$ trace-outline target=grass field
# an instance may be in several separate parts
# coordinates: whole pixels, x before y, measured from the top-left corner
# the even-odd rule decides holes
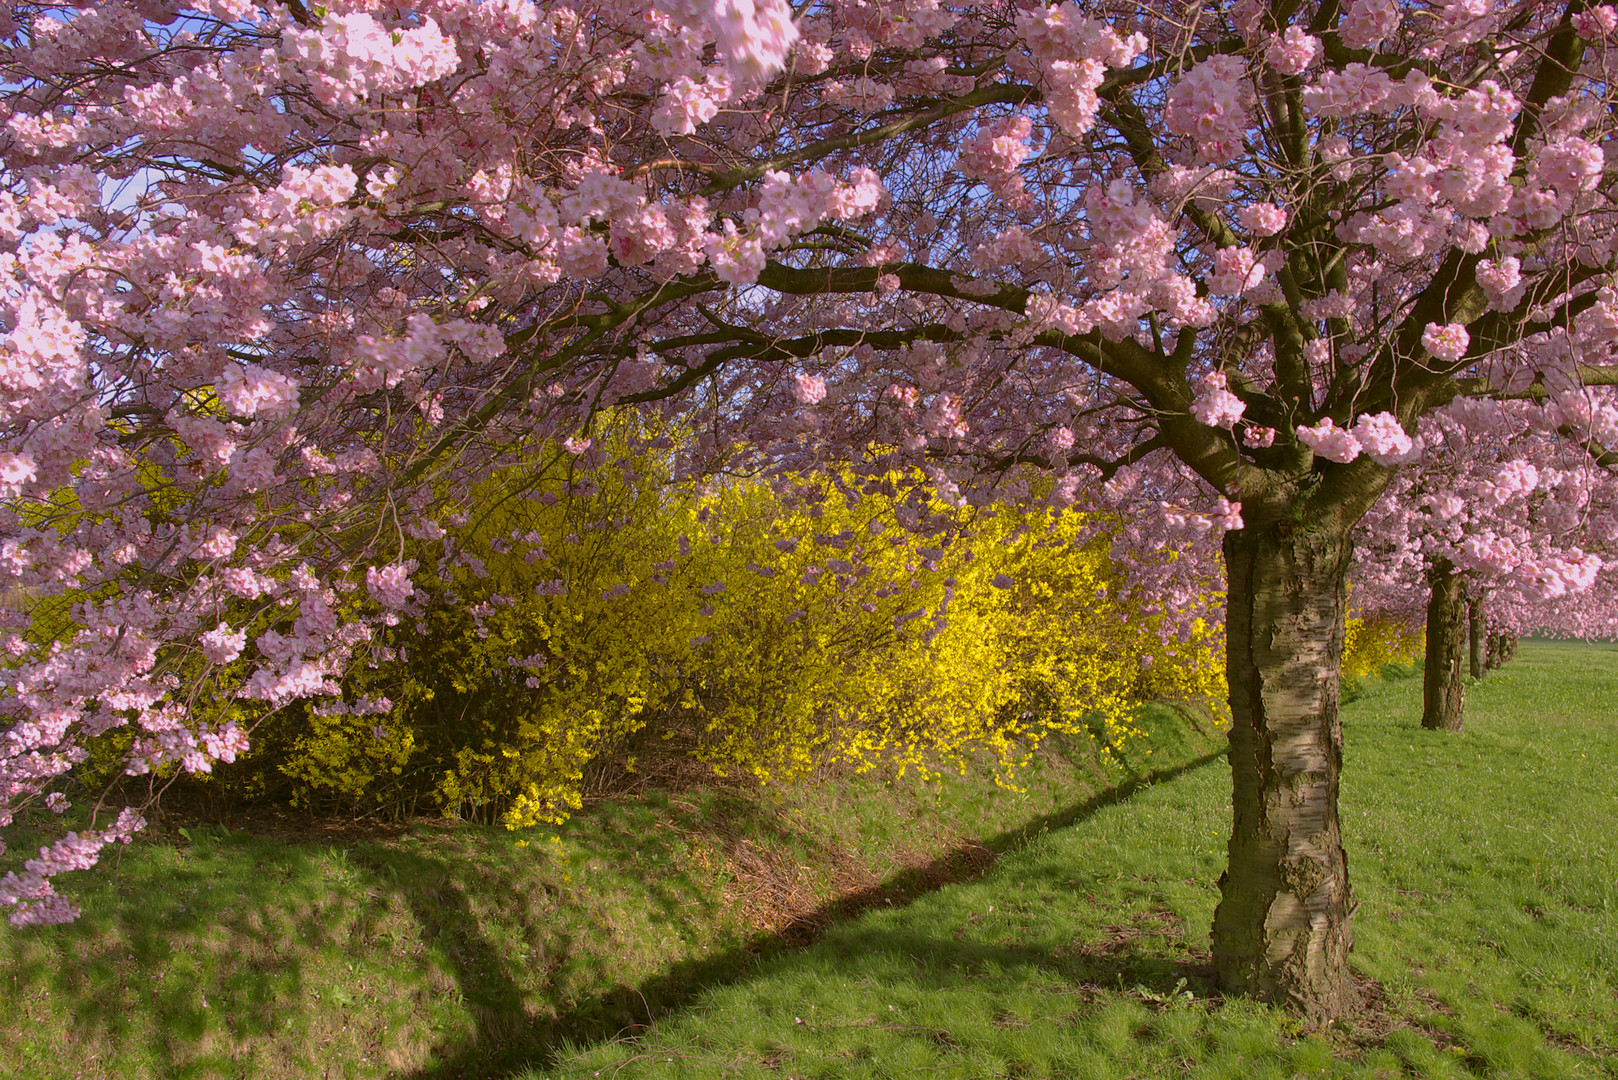
[[[1159,710],[1145,718],[1155,737],[1112,762],[1085,747],[1045,754],[1011,792],[981,769],[934,786],[856,779],[772,789],[702,788],[601,803],[578,815],[556,838],[460,824],[422,823],[405,830],[339,829],[283,820],[274,834],[168,821],[123,851],[113,874],[72,875],[63,881],[86,911],[71,927],[17,930],[0,923],[0,1077],[249,1077],[501,1077],[531,1061],[552,1059],[563,1038],[603,1038],[686,1002],[698,989],[738,977],[761,957],[801,942],[860,908],[901,904],[944,881],[972,876],[1031,830],[1059,824],[1092,800],[1116,799],[1143,776],[1209,758],[1218,740]],[[38,844],[15,836],[2,863],[15,864]]]
[[[1465,734],[1420,731],[1418,680],[1372,681],[1346,709],[1345,829],[1359,901],[1355,962],[1369,1006],[1351,1025],[1309,1034],[1289,1015],[1214,994],[1205,951],[1228,823],[1228,775],[1211,736],[1156,714],[1154,753],[1109,766],[1080,755],[1047,757],[1017,795],[973,774],[932,790],[859,782],[760,793],[705,789],[594,806],[553,845],[466,825],[281,837],[193,827],[129,848],[116,875],[86,884],[84,921],[67,929],[0,932],[0,1077],[548,1077],[603,1076],[912,1077],[1618,1077],[1618,652],[1611,647],[1527,642],[1515,662],[1471,690]],[[1141,784],[1149,765],[1165,779]]]
[[[1369,1006],[1364,1016],[1325,1033],[1307,1033],[1286,1013],[1218,998],[1208,980],[1206,944],[1226,830],[1228,779],[1220,767],[1199,768],[1045,835],[980,878],[837,927],[813,948],[774,959],[645,1032],[565,1053],[536,1077],[1160,1077],[1618,1077],[1618,653],[1610,646],[1528,643],[1514,663],[1471,690],[1467,732],[1457,736],[1420,730],[1417,679],[1368,685],[1343,715],[1349,754],[1343,807],[1359,907],[1355,959]]]

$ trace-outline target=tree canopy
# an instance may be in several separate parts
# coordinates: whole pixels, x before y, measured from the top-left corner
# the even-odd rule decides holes
[[[0,780],[8,807],[40,797],[100,739],[127,733],[127,770],[204,769],[247,744],[217,705],[237,693],[272,706],[326,694],[375,629],[420,606],[404,543],[439,538],[460,493],[525,455],[587,453],[602,409],[653,410],[696,433],[681,469],[923,468],[941,497],[967,505],[1030,496],[1029,467],[1050,474],[1040,498],[1120,510],[1140,552],[1171,545],[1226,560],[1236,817],[1214,944],[1222,982],[1329,1017],[1348,1009],[1349,886],[1337,826],[1337,677],[1352,529],[1391,490],[1409,532],[1530,492],[1538,544],[1475,546],[1479,562],[1535,580],[1547,598],[1598,590],[1616,530],[1602,479],[1617,440],[1613,70],[1618,11],[1577,0],[961,3],[936,0],[442,1],[414,4],[140,0],[83,7],[12,3],[0,17],[4,363],[0,363],[0,524],[11,607]],[[140,825],[129,811],[107,827],[67,838],[0,888],[22,922],[71,917],[49,880]],[[1458,431],[1488,448],[1493,472],[1434,497],[1409,477],[1457,452]]]

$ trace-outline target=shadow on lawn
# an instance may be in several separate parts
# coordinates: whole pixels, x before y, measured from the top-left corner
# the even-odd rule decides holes
[[[960,846],[923,865],[905,870],[881,883],[844,896],[740,947],[712,956],[681,961],[637,986],[625,985],[581,1003],[555,1018],[532,1017],[522,1005],[522,995],[504,960],[478,932],[479,924],[464,894],[441,865],[418,856],[382,855],[429,940],[442,944],[461,992],[477,1020],[475,1039],[434,1048],[435,1064],[405,1075],[411,1080],[469,1080],[500,1075],[527,1065],[554,1063],[563,1044],[584,1045],[636,1032],[713,988],[739,979],[762,960],[818,941],[830,928],[874,908],[900,906],[951,883],[972,881],[984,875],[1000,856],[1047,832],[1077,823],[1155,783],[1167,781],[1224,758],[1220,750],[1171,769],[1143,774],[1065,809],[1033,819],[1018,828]],[[1000,947],[888,932],[872,935],[854,932],[845,939],[853,957],[869,950],[904,951],[942,963],[941,971],[969,971],[987,964],[1035,965],[1059,970],[1078,985],[1113,986],[1121,981],[1160,993],[1170,990],[1181,977],[1200,994],[1211,987],[1211,974],[1201,964],[1183,962],[1132,946],[1126,933],[1118,948],[1074,952],[1060,956],[1038,950]]]
[[[46,1000],[66,1029],[71,1050],[63,1061],[125,1055],[193,1074],[229,1071],[234,1047],[253,1039],[267,1044],[301,1038],[299,1008],[305,961],[324,947],[342,947],[317,911],[324,892],[309,852],[281,846],[271,854],[216,863],[209,858],[215,834],[204,825],[187,834],[187,855],[159,868],[144,863],[128,878],[121,878],[117,855],[99,896],[100,916],[40,933],[12,934],[3,958],[12,981],[7,1006],[16,1012],[30,999]],[[273,907],[241,902],[253,887],[252,875],[276,874],[281,902]],[[206,973],[219,968],[230,972],[211,1005],[208,995],[215,986]],[[112,893],[141,898],[130,904],[115,902]]]

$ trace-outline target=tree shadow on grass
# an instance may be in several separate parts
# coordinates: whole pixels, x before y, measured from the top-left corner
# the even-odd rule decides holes
[[[127,1070],[151,1065],[169,1072],[231,1073],[236,1050],[247,1041],[287,1044],[299,1035],[304,963],[313,952],[333,942],[327,926],[312,913],[323,894],[311,852],[272,841],[259,842],[253,851],[228,860],[213,860],[217,835],[203,826],[187,836],[187,848],[159,866],[144,860],[126,873],[115,858],[108,876],[85,891],[94,915],[69,926],[10,932],[4,957],[12,981],[10,1009],[36,997],[46,1001],[69,1046],[56,1066],[90,1065]],[[252,891],[252,876],[274,876],[277,905],[263,905]],[[230,974],[221,982],[212,975],[220,969]]]
[[[663,972],[634,986],[626,984],[582,1002],[554,1017],[535,1016],[524,1007],[522,992],[499,951],[480,935],[478,918],[445,866],[419,856],[379,851],[360,858],[380,870],[385,861],[429,940],[440,945],[477,1026],[474,1038],[434,1048],[432,1064],[407,1075],[408,1080],[465,1080],[502,1075],[527,1065],[554,1065],[563,1046],[588,1044],[636,1033],[712,989],[737,981],[765,960],[818,941],[831,929],[873,909],[901,907],[946,885],[979,879],[1001,858],[1044,833],[1074,825],[1156,783],[1168,781],[1224,758],[1220,750],[1171,769],[1137,776],[1063,810],[1035,818],[1020,827],[959,846],[922,865],[906,869],[879,883],[841,897],[735,949],[674,963]],[[1079,950],[1065,954],[882,932],[867,942],[863,933],[851,931],[838,937],[853,944],[853,956],[868,948],[943,957],[938,976],[991,964],[1033,965],[1059,972],[1079,986],[1139,985],[1154,994],[1173,993],[1180,978],[1201,997],[1212,990],[1211,968],[1199,960],[1174,959],[1128,945],[1114,952]]]
[[[420,928],[424,943],[446,958],[465,1007],[475,1025],[472,1047],[452,1064],[447,1063],[424,1074],[436,1076],[482,1076],[484,1071],[467,1071],[472,1067],[498,1066],[513,1048],[533,1045],[544,1036],[536,1028],[536,1019],[524,1008],[524,994],[507,965],[507,957],[480,932],[481,921],[473,909],[473,903],[448,864],[419,854],[380,848],[360,848],[353,859],[390,883],[405,901]]]

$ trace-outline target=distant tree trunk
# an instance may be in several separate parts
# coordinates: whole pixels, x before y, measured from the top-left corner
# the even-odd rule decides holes
[[[1345,634],[1346,574],[1352,548],[1346,535],[1296,532],[1291,525],[1249,526],[1224,537],[1227,572],[1227,672],[1233,720],[1230,734],[1234,819],[1212,936],[1214,962],[1223,989],[1298,1008],[1317,1023],[1343,1016],[1357,1005],[1349,974],[1351,896],[1337,810],[1343,739],[1338,715],[1340,666]]]
[[[1463,653],[1465,645],[1465,619],[1466,590],[1464,577],[1456,573],[1448,560],[1438,559],[1429,570],[1430,595],[1427,618],[1422,727],[1433,730],[1460,731],[1463,725],[1464,687],[1462,680]]]
[[[1469,636],[1469,666],[1471,676],[1475,679],[1481,679],[1485,673],[1484,663],[1487,637],[1484,606],[1482,596],[1474,589],[1468,596]]]
[[[1485,662],[1486,667],[1491,670],[1501,667],[1515,656],[1519,642],[1517,633],[1506,631],[1493,631],[1488,634],[1488,646]]]

